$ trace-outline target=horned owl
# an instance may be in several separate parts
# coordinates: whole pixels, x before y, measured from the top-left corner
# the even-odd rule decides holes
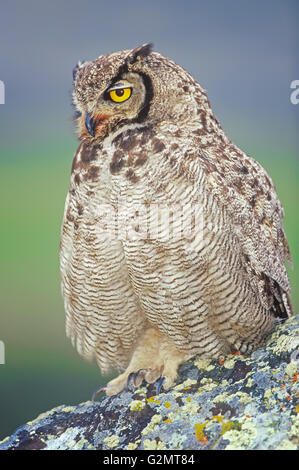
[[[291,259],[282,223],[283,210],[270,177],[260,164],[240,150],[225,134],[212,111],[205,91],[183,68],[151,49],[148,44],[136,48],[101,56],[91,62],[78,63],[74,70],[73,100],[77,111],[76,121],[80,143],[74,157],[61,234],[60,259],[62,286],[66,315],[66,331],[80,354],[88,359],[95,358],[102,373],[117,369],[121,374],[104,387],[107,395],[114,395],[123,390],[134,373],[134,384],[157,382],[167,390],[175,383],[179,365],[197,354],[215,358],[237,350],[247,352],[260,345],[279,319],[284,319],[292,314],[288,293],[290,288],[284,262]]]

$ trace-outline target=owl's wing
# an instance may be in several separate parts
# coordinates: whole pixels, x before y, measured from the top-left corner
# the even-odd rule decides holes
[[[273,183],[266,171],[260,164],[234,146],[229,152],[211,152],[201,151],[197,154],[198,165],[189,165],[191,171],[183,172],[188,175],[197,171],[204,179],[207,190],[212,193],[218,203],[226,210],[231,224],[230,229],[238,239],[243,251],[243,264],[253,285],[258,291],[262,302],[265,307],[270,308],[278,316],[285,318],[292,314],[292,309],[288,294],[290,286],[285,264],[285,259],[291,263],[291,258],[288,244],[282,223],[284,213]],[[186,155],[183,165],[188,165],[188,155]],[[194,156],[190,154],[189,161],[194,163]]]

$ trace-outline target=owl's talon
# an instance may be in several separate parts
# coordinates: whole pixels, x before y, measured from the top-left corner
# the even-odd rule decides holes
[[[93,392],[91,399],[92,402],[95,402],[95,398],[100,392],[105,391],[106,393],[106,386],[102,387],[100,387]]]
[[[144,369],[139,369],[135,374],[134,372],[133,379],[133,380],[135,387],[140,385],[142,383],[144,376]],[[137,384],[137,380],[138,378],[142,380]],[[142,378],[141,376],[142,374]]]
[[[130,389],[129,388],[130,383],[132,379],[132,377],[135,382],[135,377],[134,379],[135,373],[134,374],[133,372],[129,374],[127,378],[126,386],[126,390]]]
[[[157,382],[156,385],[156,395],[159,395],[160,394],[163,383],[165,381],[165,377],[160,377]]]

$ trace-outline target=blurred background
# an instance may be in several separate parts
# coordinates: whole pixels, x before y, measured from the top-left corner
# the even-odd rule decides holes
[[[273,179],[286,212],[285,225],[294,261],[294,270],[290,272],[293,301],[296,309],[299,304],[299,248],[296,242],[299,226],[297,205],[299,200],[298,187],[299,105],[290,104],[291,82],[299,77],[298,57],[299,49],[298,30],[299,4],[297,0],[163,0],[140,1],[64,0],[11,0],[0,4],[0,78],[5,84],[5,104],[0,104],[1,206],[0,280],[1,300],[0,339],[5,343],[6,363],[0,366],[0,439],[40,413],[60,404],[72,405],[89,399],[93,390],[108,379],[101,377],[95,364],[88,364],[75,352],[64,333],[64,312],[60,289],[58,254],[60,227],[72,160],[77,143],[73,130],[71,101],[72,69],[78,60],[91,60],[100,55],[152,41],[155,49],[186,68],[207,91],[213,108],[224,129],[236,144],[264,165]]]

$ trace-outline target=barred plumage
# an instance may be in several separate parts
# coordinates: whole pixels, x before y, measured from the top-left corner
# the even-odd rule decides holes
[[[149,383],[164,377],[164,389],[172,386],[176,378],[178,365],[197,354],[215,357],[237,350],[245,352],[260,345],[274,326],[277,318],[286,318],[292,313],[288,294],[290,287],[284,263],[290,255],[282,223],[283,211],[270,178],[261,166],[235,146],[224,133],[213,113],[204,90],[185,70],[145,45],[135,49],[99,57],[96,61],[79,64],[74,71],[74,103],[79,113],[77,121],[80,144],[74,158],[62,229],[60,250],[62,289],[65,302],[67,332],[81,355],[89,359],[95,357],[103,374],[114,368],[124,372],[106,385],[106,393],[112,395],[123,389],[131,373],[141,372],[135,378],[138,385],[144,377]]]

